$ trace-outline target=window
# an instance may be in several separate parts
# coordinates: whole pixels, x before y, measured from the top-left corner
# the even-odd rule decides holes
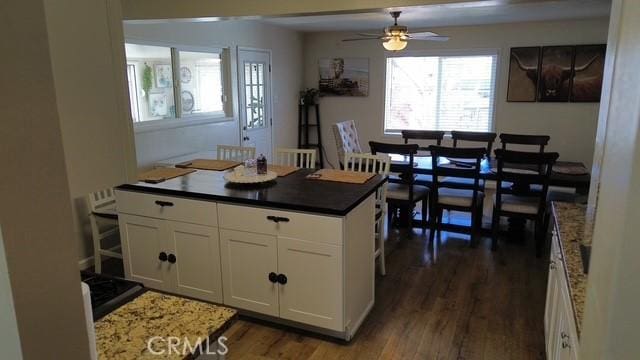
[[[495,92],[495,80],[497,53],[478,55],[388,57],[387,62],[384,131],[388,134],[394,134],[406,129],[423,130],[444,130],[491,131],[492,127]]]
[[[172,47],[126,43],[125,47],[127,62],[127,70],[132,118],[135,123],[156,120],[176,120],[181,121],[195,118],[199,116],[208,118],[225,116],[225,104],[222,57],[220,50],[184,50]]]

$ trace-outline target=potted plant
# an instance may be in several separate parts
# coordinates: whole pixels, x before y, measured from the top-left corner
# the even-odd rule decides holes
[[[319,97],[319,90],[314,88],[308,88],[300,92],[300,101],[301,105],[308,106],[317,104]]]

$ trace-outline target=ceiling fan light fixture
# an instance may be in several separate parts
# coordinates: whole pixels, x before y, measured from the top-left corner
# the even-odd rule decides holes
[[[403,39],[399,36],[391,36],[390,39],[382,43],[383,47],[387,50],[392,51],[399,51],[404,49],[407,45],[407,41]]]

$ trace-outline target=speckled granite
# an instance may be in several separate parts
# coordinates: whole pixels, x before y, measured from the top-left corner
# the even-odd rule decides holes
[[[570,296],[572,300],[578,333],[580,333],[583,316],[586,293],[587,274],[583,273],[583,265],[579,246],[581,242],[587,243],[591,243],[590,239],[585,239],[591,232],[585,233],[585,224],[586,206],[581,204],[558,202],[553,202],[553,210],[557,226],[559,233],[560,243],[563,253],[563,259],[568,278],[568,282],[570,289]]]
[[[100,359],[114,360],[137,359],[181,359],[185,357],[174,353],[170,355],[161,356],[155,355],[147,350],[148,339],[155,336],[187,338],[194,347],[198,338],[204,339],[216,333],[223,331],[236,316],[236,310],[193,300],[148,291],[95,323],[97,348]]]

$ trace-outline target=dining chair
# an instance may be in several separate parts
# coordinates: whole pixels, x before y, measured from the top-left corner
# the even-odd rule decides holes
[[[344,122],[335,123],[332,127],[333,132],[336,143],[337,149],[338,160],[340,164],[340,168],[343,169],[344,165],[342,162],[346,153],[362,153],[362,151],[358,137],[357,129],[353,120],[343,121]]]
[[[237,161],[242,162],[249,159],[254,159],[256,156],[256,147],[248,147],[225,145],[217,145],[217,160],[224,160]]]
[[[486,144],[485,148],[487,158],[491,156],[493,145],[495,141],[497,134],[492,132],[483,132],[461,131],[451,131],[451,135],[453,142],[453,147],[455,148],[460,147],[460,143],[465,142],[469,142],[474,143],[474,148],[477,143],[481,143]]]
[[[534,221],[534,236],[536,243],[536,256],[541,256],[545,235],[545,230],[547,214],[547,196],[552,166],[560,155],[555,152],[527,152],[498,149],[495,152],[497,163],[497,180],[496,193],[493,200],[492,235],[492,251],[497,249],[500,219],[503,216],[520,219]],[[539,185],[541,190],[520,193],[516,192],[505,193],[501,183],[506,181],[521,186]],[[522,170],[521,165],[530,166],[533,170]],[[514,165],[519,167],[508,167]]]
[[[279,165],[292,166],[301,168],[305,168],[312,169],[316,167],[316,161],[315,163],[316,153],[316,149],[307,149],[285,148],[276,148],[276,157],[274,163]]]
[[[499,137],[501,141],[502,147],[503,150],[507,150],[507,145],[511,144],[514,145],[524,145],[537,146],[540,153],[544,153],[544,148],[547,146],[551,136],[543,135],[532,135],[514,134],[510,134],[502,133]]]
[[[89,212],[88,217],[89,217],[94,249],[94,273],[101,273],[102,261],[103,256],[122,259],[122,254],[116,251],[121,248],[120,244],[107,250],[102,248],[102,241],[119,233],[118,222],[118,216],[116,210],[116,202],[115,195],[112,189],[108,188],[88,194],[86,197],[86,202]]]
[[[409,229],[412,228],[413,210],[417,202],[422,202],[422,224],[426,224],[428,208],[429,187],[415,184],[414,171],[414,159],[419,147],[417,144],[395,144],[370,141],[369,143],[373,156],[379,153],[384,154],[396,154],[405,156],[407,160],[397,164],[396,167],[402,175],[402,182],[391,183],[390,181],[387,187],[387,193],[386,200],[390,207],[388,215],[390,221],[397,209],[407,209],[407,225]]]
[[[485,155],[486,148],[457,148],[437,146],[429,146],[432,162],[432,181],[429,218],[430,230],[430,243],[432,243],[436,232],[442,229],[442,217],[443,211],[457,211],[471,213],[471,225],[468,229],[471,236],[471,246],[477,246],[481,228],[484,193],[480,178],[481,162]],[[446,158],[454,158],[464,160],[457,164],[449,162]],[[462,182],[450,181],[451,178],[469,179],[471,182]]]
[[[402,130],[401,133],[405,144],[408,144],[410,140],[419,140],[436,141],[436,145],[441,145],[443,139],[446,131],[426,130]],[[428,146],[421,146],[418,150],[428,151]]]
[[[375,250],[375,258],[379,260],[380,274],[386,276],[385,253],[385,222],[388,209],[386,204],[388,183],[386,182],[376,191],[375,232],[375,239],[377,248]],[[388,177],[390,169],[390,157],[387,155],[375,155],[359,153],[346,153],[344,161],[346,171],[353,171],[379,174],[384,177]]]

